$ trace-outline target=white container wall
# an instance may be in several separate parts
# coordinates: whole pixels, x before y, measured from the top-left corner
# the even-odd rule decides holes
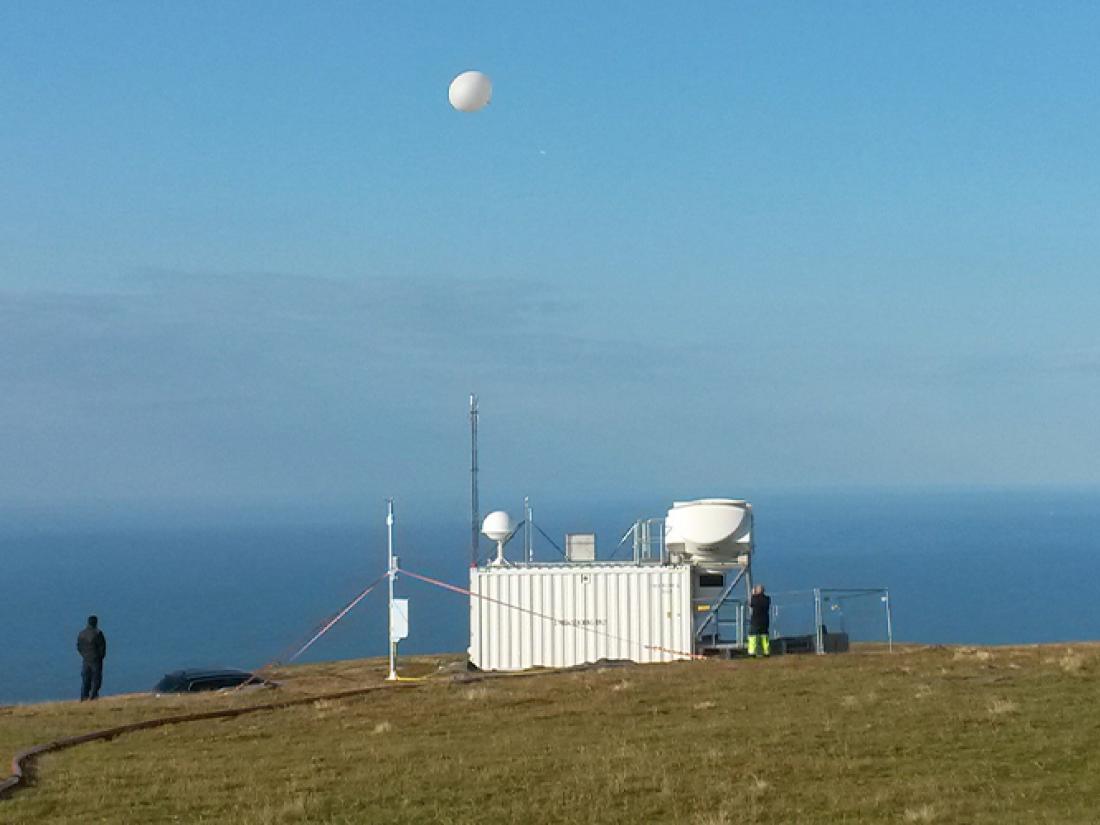
[[[660,662],[689,658],[693,652],[690,566],[651,566],[583,564],[559,564],[540,567],[471,567],[470,659],[479,669],[515,671],[536,667],[565,667],[607,659]]]

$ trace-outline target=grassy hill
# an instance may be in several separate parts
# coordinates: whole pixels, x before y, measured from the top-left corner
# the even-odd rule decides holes
[[[140,732],[42,757],[34,784],[0,803],[0,822],[462,823],[467,822],[582,823],[813,823],[872,822],[958,823],[1092,823],[1100,821],[1100,648],[1090,644],[1017,648],[903,648],[891,654],[870,648],[839,656],[596,668],[584,671],[456,682],[447,659],[417,659],[407,670],[433,674],[415,689],[384,690],[358,697]],[[279,673],[283,688],[229,696],[117,697],[90,704],[60,703],[0,708],[0,757],[5,768],[19,746],[148,717],[319,693],[382,682],[383,664],[368,660],[292,668]]]

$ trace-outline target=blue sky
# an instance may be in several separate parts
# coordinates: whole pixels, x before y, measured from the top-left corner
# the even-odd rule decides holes
[[[1100,481],[1100,152],[1100,12],[1090,3],[915,3],[511,4],[41,3],[0,6],[0,504],[15,507],[195,504],[354,508],[388,494],[461,508],[466,494],[466,394],[482,396],[485,498],[665,498],[840,485],[1094,485]],[[456,114],[445,102],[448,80],[471,67],[493,76],[494,103],[477,115]]]

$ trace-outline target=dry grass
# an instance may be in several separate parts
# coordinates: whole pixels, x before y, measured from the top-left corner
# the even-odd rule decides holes
[[[988,710],[991,715],[998,716],[1009,714],[1014,714],[1019,711],[1019,707],[1016,702],[1006,699],[994,697],[989,703]]]
[[[982,662],[990,662],[993,658],[993,653],[985,649],[970,647],[960,647],[955,650],[953,657],[956,661],[960,660],[973,659]]]
[[[716,813],[702,814],[697,814],[692,821],[695,825],[735,825],[735,820],[731,819],[729,814],[724,811],[720,811]]]
[[[935,810],[933,806],[925,804],[917,808],[909,808],[904,811],[903,818],[905,822],[930,823],[936,821]]]
[[[1080,674],[1084,669],[1088,659],[1078,651],[1071,648],[1068,648],[1058,661],[1059,665],[1064,672],[1071,674]]]
[[[1001,648],[984,658],[977,649],[911,648],[894,654],[860,653],[831,657],[779,657],[752,663],[708,661],[455,683],[442,675],[414,690],[388,690],[336,702],[326,700],[273,712],[143,732],[45,757],[35,785],[0,804],[0,823],[168,822],[297,823],[651,823],[678,822],[720,825],[747,823],[1093,823],[1100,804],[1100,715],[1095,699],[1093,647],[1050,648]],[[108,699],[95,703],[0,708],[0,757],[5,765],[17,746],[153,715],[272,700],[272,692],[247,695]],[[284,673],[281,694],[307,694],[383,682],[384,665],[359,662],[305,667]],[[421,672],[433,672],[438,662],[418,662]]]

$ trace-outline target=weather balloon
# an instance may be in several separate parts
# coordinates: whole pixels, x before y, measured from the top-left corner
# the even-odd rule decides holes
[[[492,83],[488,76],[478,71],[467,71],[460,74],[451,82],[448,95],[450,103],[457,111],[472,112],[480,110],[490,102],[492,91]]]

